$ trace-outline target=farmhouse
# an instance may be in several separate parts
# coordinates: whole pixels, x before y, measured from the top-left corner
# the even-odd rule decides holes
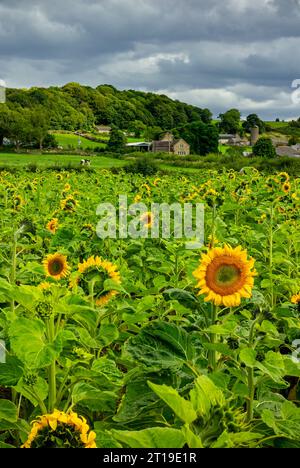
[[[178,139],[176,140],[172,134],[168,132],[163,136],[161,140],[153,141],[151,145],[151,151],[155,153],[160,152],[165,152],[183,156],[186,156],[190,154],[190,145],[183,139]]]
[[[223,145],[242,146],[246,146],[249,144],[248,140],[244,138],[245,139],[241,138],[238,134],[220,134],[219,137],[219,144]]]
[[[103,125],[100,125],[96,126],[96,128],[99,134],[100,133],[110,133],[111,129],[111,128],[112,127]]]

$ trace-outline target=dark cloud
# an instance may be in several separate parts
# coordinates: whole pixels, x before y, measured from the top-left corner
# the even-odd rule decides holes
[[[204,104],[219,113],[231,104],[241,108],[245,113],[257,105],[262,115],[281,115],[285,117],[296,117],[300,112],[290,99],[292,79],[298,78],[300,1],[295,0],[172,0],[26,0],[0,0],[0,76],[12,86],[63,84],[68,81],[77,81],[92,85],[107,82],[122,88],[144,89],[164,92],[178,98],[186,98],[199,105]]]

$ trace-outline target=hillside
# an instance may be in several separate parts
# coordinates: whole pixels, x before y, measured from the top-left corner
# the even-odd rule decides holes
[[[50,118],[51,128],[73,131],[79,129],[89,129],[96,124],[114,125],[122,129],[128,129],[144,131],[146,127],[159,127],[163,129],[176,127],[200,120],[206,122],[210,120],[211,114],[208,109],[203,109],[190,105],[175,101],[164,95],[131,90],[125,91],[120,91],[110,85],[102,85],[95,88],[74,83],[69,83],[62,87],[37,88],[25,89],[7,89],[7,106],[12,110],[39,108],[47,112]]]

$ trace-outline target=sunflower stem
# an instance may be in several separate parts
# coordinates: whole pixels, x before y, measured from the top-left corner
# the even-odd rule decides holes
[[[253,405],[255,394],[255,386],[254,371],[253,367],[248,367],[247,370],[248,389],[247,410],[247,414],[246,421],[248,422],[252,421],[253,417]],[[254,348],[254,336],[256,324],[260,322],[262,319],[262,314],[259,314],[257,318],[253,321],[250,328],[249,337],[249,348],[255,349]]]
[[[12,263],[10,279],[11,284],[14,285],[16,284],[16,279],[17,259],[17,248],[18,236],[18,232],[15,232],[14,235],[13,239],[12,252]],[[13,315],[15,312],[15,303],[14,299],[12,299],[11,304],[11,308]]]
[[[269,237],[269,272],[271,284],[271,302],[272,310],[274,307],[274,293],[273,272],[273,235],[274,237],[273,228],[274,214],[273,203],[271,206],[270,224]]]
[[[48,409],[50,413],[54,410],[56,402],[56,361],[54,357],[53,361],[49,367],[48,371],[49,377],[49,394]],[[53,343],[55,338],[55,332],[54,317],[51,317],[49,321],[49,339],[50,343]]]
[[[208,358],[209,366],[210,369],[213,373],[216,369],[217,361],[217,351],[215,350],[209,350]],[[218,307],[213,304],[212,305],[212,318],[211,325],[215,325],[217,321],[218,313]],[[210,343],[213,345],[217,343],[217,336],[215,333],[211,333],[210,336]]]
[[[217,207],[215,203],[213,204],[212,213],[212,222],[211,237],[210,248],[213,249],[214,247],[215,241],[216,225]]]

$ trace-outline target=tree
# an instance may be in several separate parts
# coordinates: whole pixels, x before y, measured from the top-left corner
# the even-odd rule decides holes
[[[142,122],[139,120],[134,120],[136,121],[129,122],[128,129],[129,132],[133,133],[136,138],[140,138],[144,132],[146,128],[146,125]]]
[[[147,142],[148,141],[158,140],[163,132],[161,127],[156,126],[154,127],[147,127],[144,133],[144,138]]]
[[[179,136],[184,139],[190,144],[192,153],[201,155],[205,155],[211,153],[217,153],[218,151],[219,134],[216,126],[211,124],[206,124],[202,122],[195,122],[185,126],[181,128],[177,129]]]
[[[245,122],[243,122],[243,128],[246,132],[250,133],[252,128],[256,126],[258,127],[261,134],[264,133],[265,129],[265,125],[263,121],[256,115],[258,114],[249,114]]]
[[[4,145],[3,144],[3,139],[6,137],[8,137],[8,128],[9,116],[11,112],[5,104],[1,104],[0,107],[0,146]]]
[[[7,135],[10,140],[14,141],[17,150],[19,150],[20,146],[30,142],[30,138],[32,133],[32,127],[30,121],[28,117],[28,113],[15,111],[11,111],[9,118]]]
[[[50,128],[50,124],[48,115],[43,108],[39,108],[31,111],[30,119],[31,127],[32,125],[31,134],[32,140],[36,140],[39,146],[41,151],[43,147],[43,142],[48,134],[49,128]]]
[[[221,133],[235,134],[239,133],[240,127],[241,114],[239,110],[235,109],[232,109],[223,114],[220,114],[219,117],[222,120],[219,124],[219,128]]]
[[[110,138],[108,143],[108,147],[111,151],[115,152],[119,152],[123,150],[124,150],[125,147],[127,142],[127,138],[126,137],[122,131],[115,127],[113,127],[110,134]]]
[[[267,158],[272,158],[276,157],[276,151],[271,139],[269,138],[261,137],[254,146],[253,149],[253,155],[258,157]]]
[[[208,109],[206,108],[201,111],[201,121],[202,119],[203,123],[207,123],[207,124],[211,123],[213,115],[211,111]]]

